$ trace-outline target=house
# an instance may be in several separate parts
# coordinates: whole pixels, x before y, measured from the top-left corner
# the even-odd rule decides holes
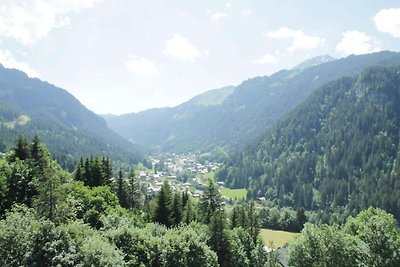
[[[264,197],[258,197],[257,200],[257,202],[261,204],[266,202],[266,198]]]

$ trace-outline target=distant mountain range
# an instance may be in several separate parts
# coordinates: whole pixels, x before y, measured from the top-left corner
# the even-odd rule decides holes
[[[270,76],[258,77],[247,80],[235,87],[231,86],[210,91],[196,97],[176,107],[152,109],[141,112],[115,116],[105,116],[108,126],[122,136],[139,145],[162,151],[185,152],[193,151],[207,152],[220,147],[230,150],[241,148],[263,133],[270,127],[282,116],[286,114],[318,88],[326,82],[337,79],[343,76],[356,76],[368,66],[388,66],[400,64],[400,54],[392,52],[380,52],[366,55],[353,56],[336,60],[328,56],[323,56],[308,60],[289,70],[282,70]]]
[[[387,68],[381,67],[370,67],[355,77],[347,77],[325,84],[315,92],[304,102],[283,118],[257,141],[229,159],[219,173],[217,178],[226,182],[227,186],[249,189],[249,197],[264,197],[280,206],[303,207],[310,210],[337,211],[342,214],[350,214],[373,206],[380,207],[392,213],[400,220],[400,66]]]
[[[36,133],[44,141],[55,158],[64,166],[70,168],[74,168],[74,162],[80,157],[92,154],[108,156],[116,160],[121,160],[129,162],[137,162],[140,158],[139,151],[137,147],[118,135],[107,127],[105,120],[86,108],[74,97],[65,90],[38,79],[29,78],[25,73],[17,70],[7,69],[0,65],[0,145],[3,149],[10,148],[15,137],[21,133],[31,137]]]

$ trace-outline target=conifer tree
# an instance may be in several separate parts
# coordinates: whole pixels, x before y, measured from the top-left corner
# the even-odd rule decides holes
[[[236,206],[234,206],[231,217],[231,229],[233,229],[238,226],[239,220],[239,213],[238,209],[240,209]]]
[[[218,262],[221,267],[229,267],[229,240],[226,233],[225,215],[223,211],[219,210],[215,214],[214,213],[210,219],[209,229],[210,233],[209,245],[216,253],[218,257]]]
[[[17,137],[16,144],[16,145],[14,149],[15,157],[20,159],[21,160],[25,160],[29,158],[30,156],[30,148],[29,143],[25,136],[21,135]]]
[[[142,205],[142,201],[141,184],[138,176],[136,175],[134,170],[132,169],[129,175],[128,180],[128,204],[129,208],[138,208]]]
[[[253,201],[251,201],[249,205],[248,213],[248,226],[247,228],[248,232],[252,239],[254,243],[254,245],[257,241],[260,231],[260,224],[258,212],[256,211],[255,202]]]
[[[127,206],[127,200],[126,196],[125,185],[124,176],[122,170],[120,170],[118,174],[117,181],[117,196],[119,200],[120,206],[126,208]]]
[[[172,203],[172,222],[174,225],[178,225],[181,222],[182,218],[182,208],[181,197],[179,193],[174,193],[174,195]]]
[[[221,206],[221,196],[216,185],[215,184],[212,180],[209,180],[209,182],[208,186],[204,191],[203,196],[200,203],[200,208],[202,213],[203,219],[206,224],[209,224],[212,216],[213,216],[213,214],[220,210]]]
[[[164,225],[168,227],[172,225],[171,213],[170,204],[171,202],[170,189],[169,185],[167,181],[165,181],[157,197],[157,202],[154,217],[154,221]]]

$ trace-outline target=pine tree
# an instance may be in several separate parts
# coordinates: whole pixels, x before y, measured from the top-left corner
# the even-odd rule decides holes
[[[246,209],[246,203],[242,203],[242,204],[238,210],[238,226],[245,228],[248,226],[248,219]]]
[[[110,159],[103,157],[102,160],[102,164],[103,180],[103,184],[108,185],[110,185],[112,177],[112,165],[110,161]]]
[[[83,171],[84,167],[83,158],[80,158],[80,161],[78,163],[75,171],[74,180],[79,181],[84,181],[84,173]]]
[[[157,197],[157,202],[154,217],[154,221],[164,225],[168,227],[172,225],[171,213],[170,204],[171,202],[170,189],[169,185],[167,181],[165,181]]]
[[[174,196],[172,204],[172,221],[174,225],[178,225],[181,222],[182,218],[182,208],[181,197],[179,193],[175,193]]]
[[[129,208],[138,208],[142,206],[142,198],[141,185],[139,177],[136,175],[134,170],[132,169],[129,175],[128,182],[128,196],[129,202],[128,204]]]
[[[94,186],[92,184],[91,168],[91,164],[89,160],[89,158],[86,158],[84,165],[84,184],[90,187]]]
[[[22,135],[21,135],[17,138],[16,143],[16,145],[14,149],[15,157],[20,159],[21,160],[25,160],[29,158],[30,156],[30,148],[28,140]]]
[[[187,189],[182,193],[182,202],[181,200],[182,204],[182,207],[185,207],[189,199],[189,197]]]
[[[221,196],[216,185],[215,184],[212,180],[209,180],[209,182],[208,186],[204,191],[203,196],[200,203],[200,206],[204,222],[209,225],[212,215],[213,217],[213,214],[221,209]]]
[[[97,157],[92,161],[91,168],[92,182],[92,186],[102,186],[104,183],[104,175],[102,169],[102,163],[101,163],[99,158]]]
[[[252,239],[254,243],[254,245],[257,241],[260,231],[260,224],[258,212],[256,211],[255,202],[253,201],[251,201],[249,205],[248,214],[248,226],[247,228],[248,232]]]
[[[239,207],[235,206],[234,206],[231,217],[231,229],[233,229],[238,226],[239,220]]]
[[[221,267],[229,267],[229,240],[225,230],[226,226],[225,221],[225,216],[223,211],[219,210],[210,218],[209,230],[210,232],[210,238],[208,242],[210,247],[215,251],[218,257],[218,262]]]
[[[304,225],[307,220],[307,217],[306,217],[304,208],[299,208],[298,210],[297,208],[296,219],[298,227],[298,229],[296,229],[300,232],[303,229]]]
[[[191,222],[196,220],[196,216],[193,205],[190,199],[188,199],[185,206],[184,206],[182,214],[182,222],[184,222],[186,224],[190,224]]]
[[[121,207],[127,208],[127,200],[126,196],[125,185],[124,176],[122,170],[120,170],[118,174],[117,181],[117,196],[119,200]]]

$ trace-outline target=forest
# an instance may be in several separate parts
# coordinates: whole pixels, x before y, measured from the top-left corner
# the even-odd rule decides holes
[[[399,67],[386,68],[373,66],[354,78],[343,78],[327,84],[310,96],[311,97],[282,119],[262,137],[229,159],[217,175],[219,180],[224,181],[233,188],[249,188],[248,198],[265,197],[273,207],[284,207],[303,208],[321,217],[321,223],[344,223],[349,215],[355,215],[371,206],[379,207],[393,214],[396,219],[400,219],[400,185],[399,180],[400,168],[400,113]]]
[[[261,224],[259,207],[254,201],[238,204],[231,212],[225,209],[216,185],[210,180],[202,198],[196,201],[185,192],[173,192],[166,180],[157,196],[150,198],[142,193],[139,179],[133,168],[129,173],[119,169],[116,176],[109,159],[96,157],[80,159],[73,174],[63,170],[52,158],[46,147],[36,135],[31,141],[20,135],[11,151],[1,155],[0,176],[0,265],[5,266],[183,266],[217,266],[260,267],[281,266],[279,252],[266,250],[259,236]],[[379,209],[370,208],[340,227],[327,225],[317,226],[307,223],[301,235],[289,248],[288,258],[291,266],[399,266],[400,234],[393,216]],[[299,226],[300,230],[305,222],[304,216]]]

